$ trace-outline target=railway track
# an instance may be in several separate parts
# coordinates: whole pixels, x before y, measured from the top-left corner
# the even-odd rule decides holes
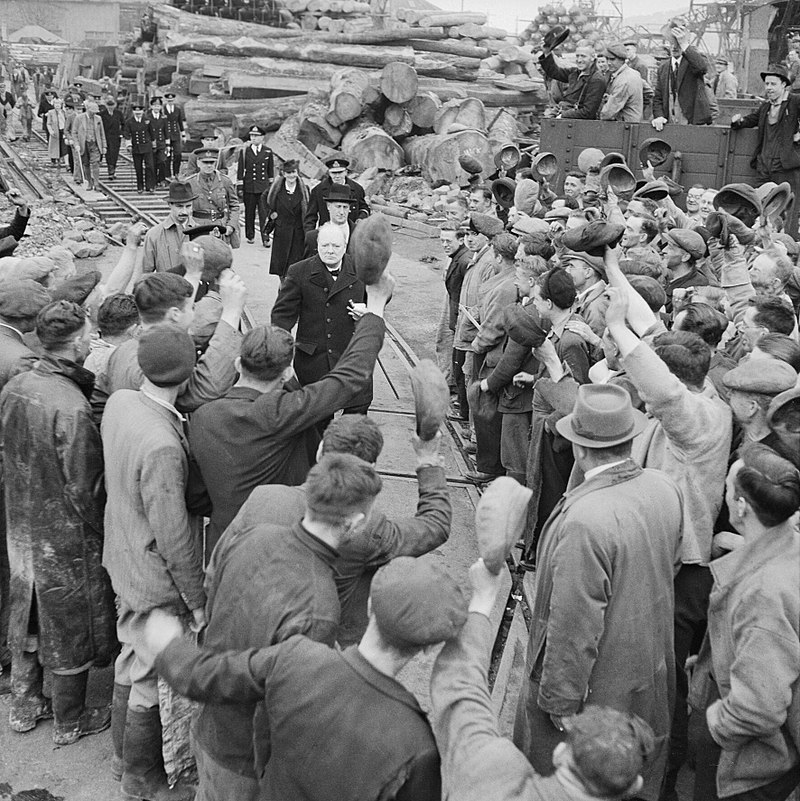
[[[157,189],[154,194],[141,194],[137,192],[132,160],[128,154],[120,152],[115,181],[101,180],[102,197],[84,201],[108,225],[140,219],[149,225],[155,225],[165,217],[167,212],[166,191]],[[529,627],[530,617],[522,590],[524,571],[519,565],[517,553],[513,553],[507,564],[511,578],[511,586],[495,641],[490,670],[490,681],[494,680],[504,653],[505,646],[516,608],[520,607],[526,626]],[[11,145],[0,139],[0,156],[5,166],[3,174],[24,193],[40,197],[47,192],[47,188],[19,156]],[[465,450],[467,442],[460,425],[447,419],[445,426],[446,434],[456,458],[458,473],[474,469],[473,459]],[[394,326],[387,322],[387,343],[398,360],[409,373],[420,360],[413,349]],[[452,472],[447,478],[448,486],[466,491],[473,505],[478,503],[480,490],[463,477]],[[385,408],[377,401],[371,409],[374,413],[407,420],[413,416],[413,408],[397,408],[397,404]],[[399,403],[405,395],[403,388],[394,385],[398,377],[379,359],[378,369],[382,372]],[[379,469],[380,474],[389,479],[405,480],[416,483],[416,471],[410,469]],[[44,136],[36,132],[29,145],[34,153],[46,159],[47,147]],[[246,308],[241,326],[245,332],[259,323]]]

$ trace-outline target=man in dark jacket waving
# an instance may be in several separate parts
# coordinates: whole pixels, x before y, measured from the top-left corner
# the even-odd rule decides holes
[[[560,118],[596,119],[606,88],[606,81],[596,68],[593,48],[589,47],[577,47],[575,55],[576,67],[566,68],[559,65],[550,50],[546,49],[540,57],[539,63],[546,76],[567,85],[562,91],[562,99],[560,103]]]

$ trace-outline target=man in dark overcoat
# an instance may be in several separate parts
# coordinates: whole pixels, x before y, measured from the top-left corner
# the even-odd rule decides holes
[[[759,135],[758,142],[750,164],[764,181],[785,182],[790,184],[795,199],[786,213],[786,233],[796,238],[798,233],[797,196],[800,191],[800,94],[790,92],[790,79],[786,68],[781,65],[772,65],[760,75],[765,84],[766,101],[753,111],[743,117],[737,114],[732,117],[731,125],[732,129],[757,127]]]
[[[348,186],[355,198],[349,214],[350,222],[354,224],[360,219],[366,218],[370,213],[370,208],[365,198],[365,192],[362,186],[347,176],[347,169],[350,163],[346,158],[338,154],[332,156],[324,161],[329,173],[311,190],[310,199],[304,220],[304,229],[308,232],[322,225],[330,219],[326,203],[324,199],[333,185]]]
[[[353,335],[355,322],[350,314],[351,304],[362,304],[365,299],[364,283],[357,277],[352,259],[345,252],[345,241],[340,227],[328,222],[319,230],[317,255],[290,266],[272,310],[271,323],[290,332],[297,323],[294,368],[301,385],[306,385],[319,380],[335,366]],[[372,383],[358,398],[350,400],[344,409],[344,413],[366,413],[372,399]]]
[[[320,225],[331,224],[339,227],[345,240],[345,252],[351,254],[350,247],[355,224],[350,217],[351,211],[357,200],[350,187],[334,184],[328,188],[322,198],[327,211],[327,222]],[[317,240],[319,233],[319,227],[305,232],[304,241],[304,257],[309,258],[317,253]]]
[[[44,353],[33,369],[11,378],[0,396],[0,412],[11,585],[9,643],[12,654],[12,698],[9,722],[15,732],[31,731],[40,719],[54,717],[53,739],[56,745],[70,745],[83,736],[98,733],[111,725],[109,707],[88,708],[85,703],[89,668],[94,662],[109,662],[117,649],[114,600],[111,582],[102,566],[104,491],[102,443],[88,402],[95,376],[80,365],[89,351],[91,328],[82,306],[68,301],[54,301],[43,308],[37,316],[36,331]],[[42,694],[43,667],[53,672],[52,703]]]

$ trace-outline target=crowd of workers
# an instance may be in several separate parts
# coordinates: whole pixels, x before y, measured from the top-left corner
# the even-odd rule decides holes
[[[514,146],[501,153],[491,185],[476,177],[447,209],[439,240],[447,257],[435,353],[451,390],[450,418],[461,427],[476,466],[464,476],[479,487],[507,475],[530,491],[518,563],[534,575],[528,648],[512,740],[501,737],[488,686],[493,614],[502,580],[478,559],[464,585],[435,552],[449,537],[453,513],[438,438],[414,441],[419,498],[416,515],[393,519],[380,512],[382,433],[367,411],[395,280],[388,272],[366,286],[357,227],[371,212],[342,155],[328,158],[329,176],[309,192],[291,161],[276,179],[258,127],[240,153],[248,241],[265,191],[269,201],[259,227],[282,283],[268,323],[242,332],[246,287],[234,270],[239,221],[195,206],[218,179],[220,151],[209,144],[194,154],[200,176],[168,183],[169,218],[152,229],[131,225],[121,259],[109,275],[29,276],[23,259],[0,278],[0,431],[4,541],[0,566],[0,687],[10,694],[10,728],[20,734],[53,717],[53,741],[62,747],[111,728],[114,773],[125,799],[243,801],[247,799],[678,799],[678,772],[691,760],[695,801],[787,799],[800,782],[800,348],[794,164],[780,162],[798,130],[788,73],[770,66],[764,106],[738,123],[760,127],[759,161],[781,178],[759,186],[685,187],[655,173],[667,144],[655,138],[643,147],[641,185],[624,159],[590,151],[561,181],[551,153],[524,163]],[[442,643],[431,674],[431,713],[427,716],[397,676],[418,653]],[[703,105],[697,92],[691,104],[669,80],[653,97],[654,128]],[[114,662],[114,696],[98,707],[86,702],[89,671]],[[197,785],[175,780],[176,717],[193,719],[183,759],[196,767]],[[19,242],[33,211],[25,198],[11,190],[16,217],[0,234]],[[159,101],[131,116],[150,133],[171,110]],[[88,102],[81,136],[102,155],[102,130]],[[611,46],[615,80],[631,71],[624,48]],[[226,183],[225,204],[238,213],[238,196]],[[693,62],[685,47],[673,68]],[[788,143],[777,129],[794,119]],[[191,710],[168,694],[198,701]]]

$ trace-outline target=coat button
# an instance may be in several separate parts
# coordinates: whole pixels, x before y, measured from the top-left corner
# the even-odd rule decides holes
[[[327,335],[327,339],[328,338],[330,339],[332,336],[329,332]]]

